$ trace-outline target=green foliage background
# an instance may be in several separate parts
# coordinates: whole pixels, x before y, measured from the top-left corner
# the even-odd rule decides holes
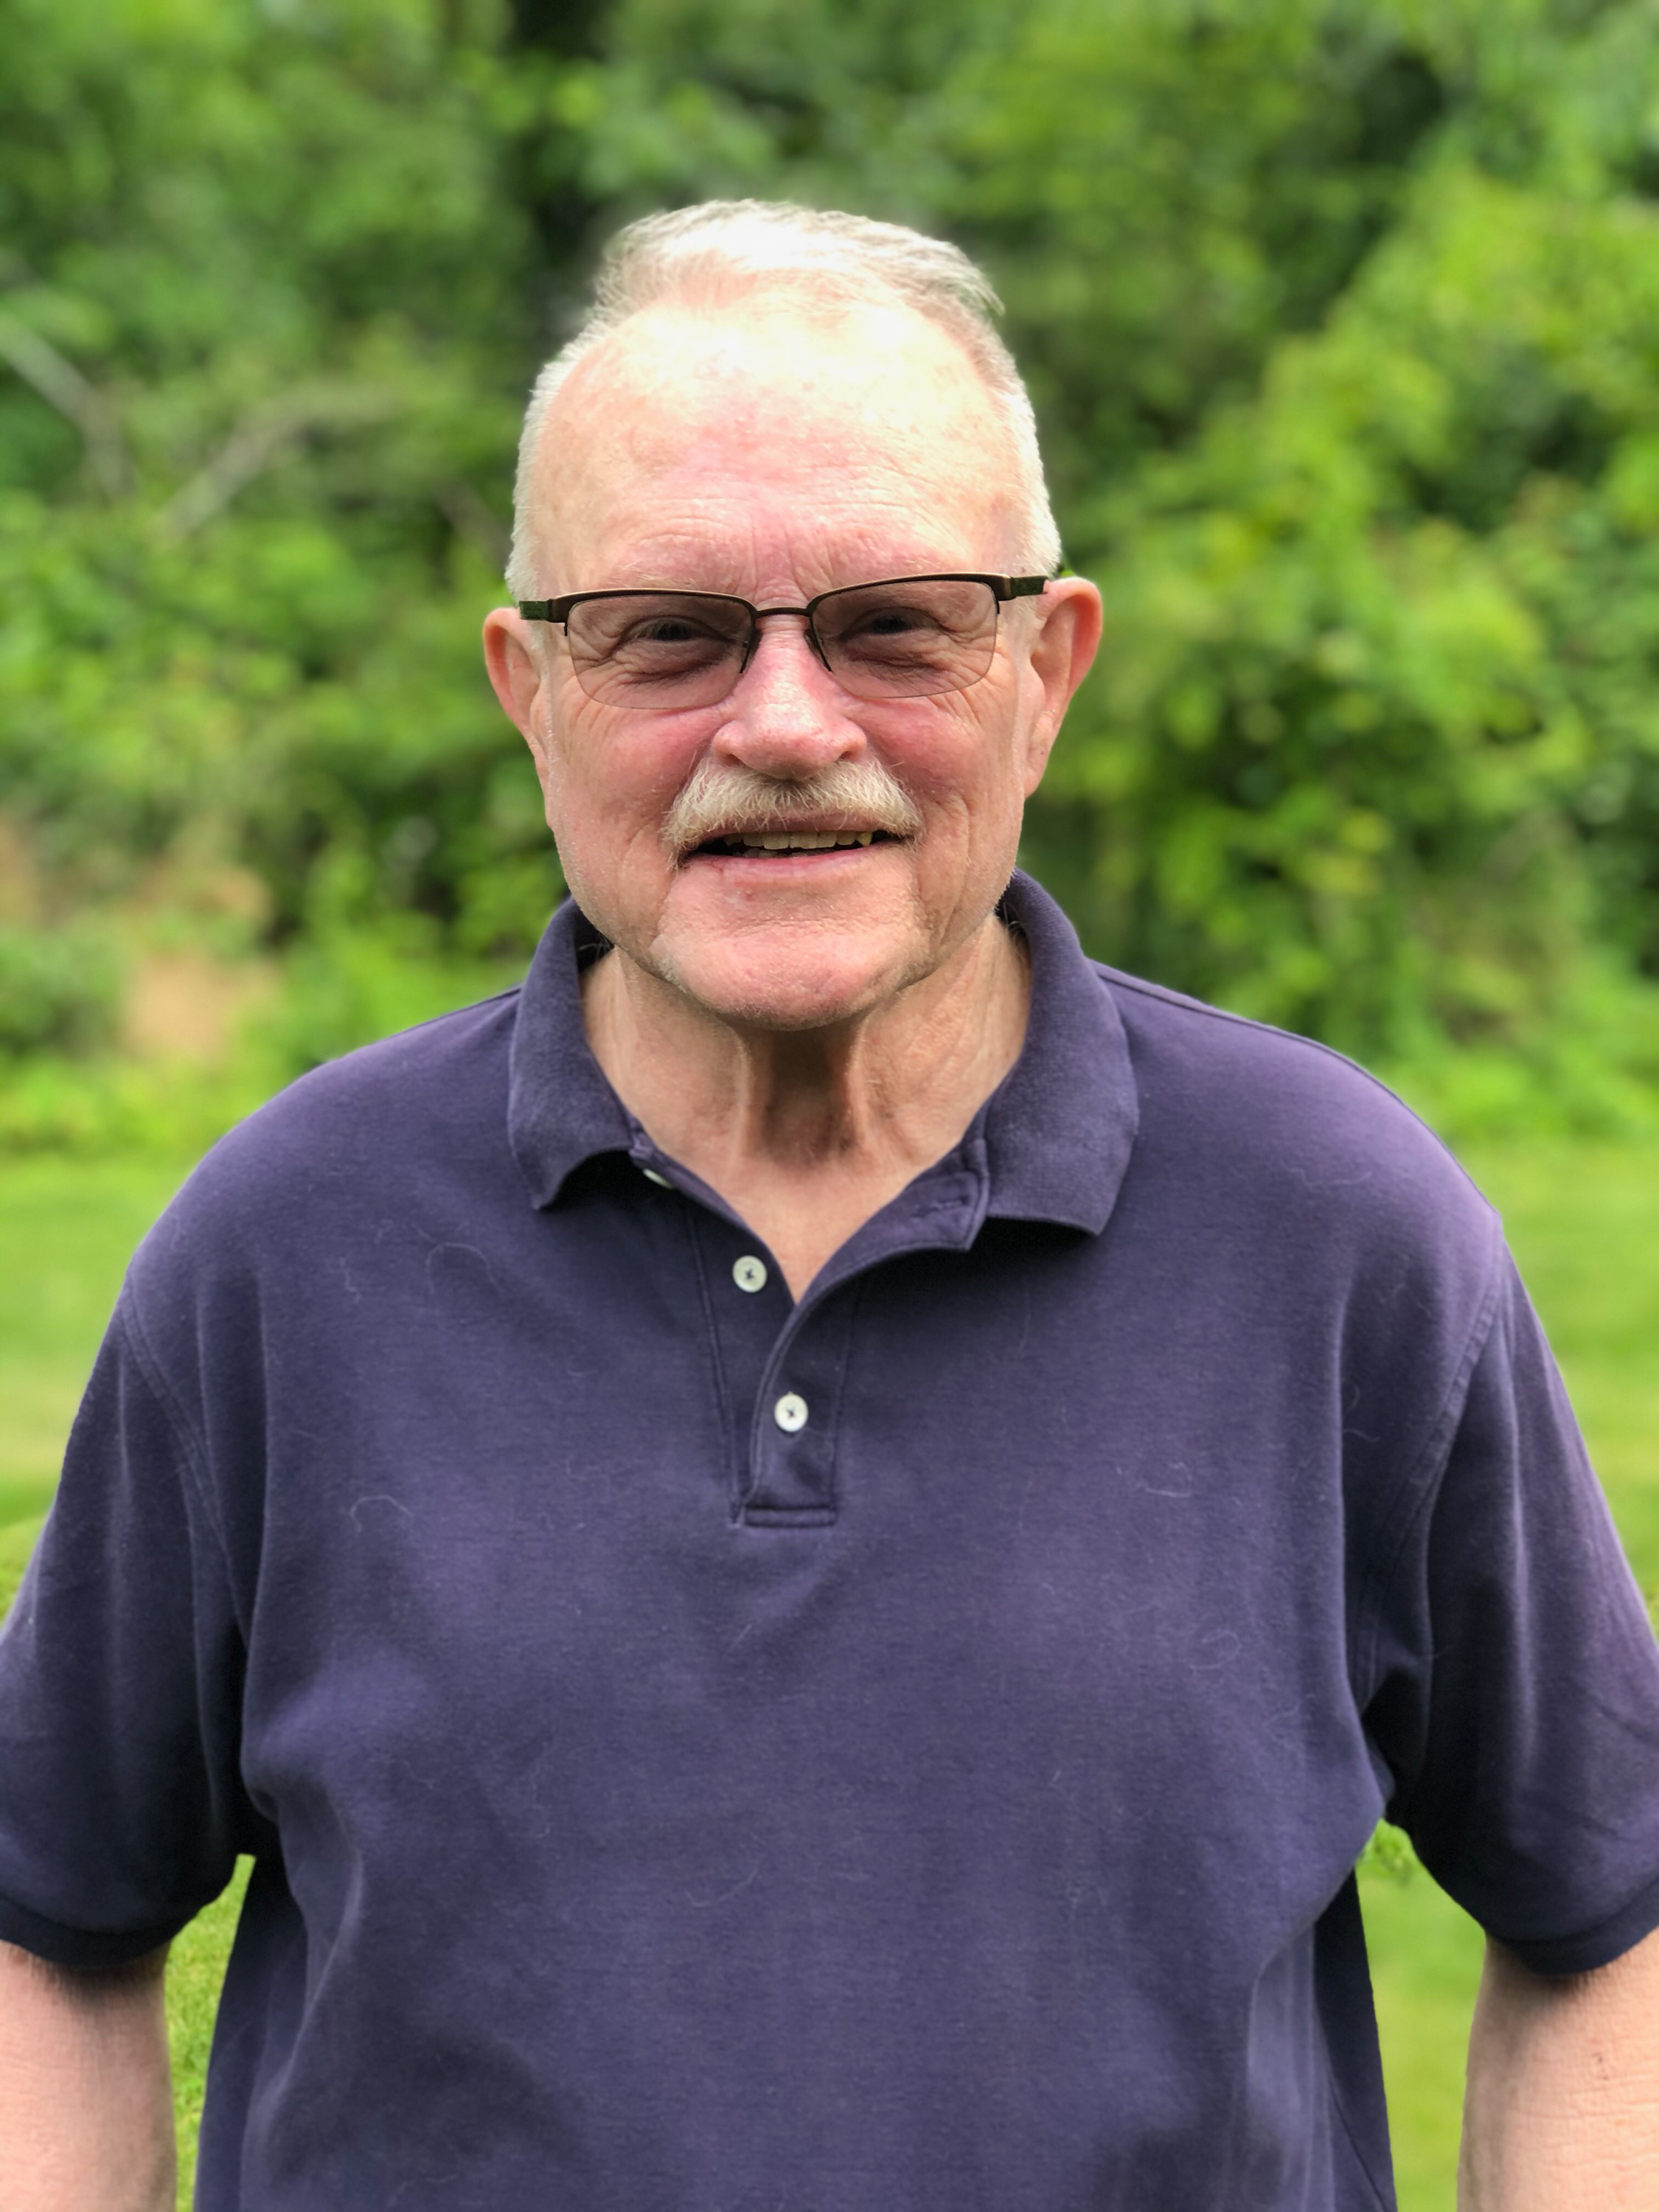
[[[498,597],[518,417],[534,370],[574,325],[599,243],[623,219],[711,195],[788,197],[914,222],[956,238],[992,272],[1036,401],[1069,556],[1106,594],[1108,641],[1030,818],[1026,854],[1106,959],[1331,1041],[1379,1066],[1454,1134],[1659,1127],[1659,13],[1647,0],[0,0],[0,1148],[140,1149],[180,1158],[304,1065],[504,981],[524,961],[560,884],[528,764],[483,681],[477,622]],[[1565,1190],[1607,1375],[1572,1367],[1644,1579],[1653,1588],[1650,1334],[1628,1295],[1653,1184],[1645,1152],[1598,1176],[1584,1150],[1538,1152],[1539,1206]],[[26,1270],[0,1347],[14,1406],[0,1523],[43,1505],[83,1361],[46,1358],[40,1331],[96,1334],[82,1243],[103,1237],[106,1274],[152,1199],[144,1169],[116,1161],[55,1191],[34,1242],[62,1265]],[[1447,2203],[1467,1971],[1405,1925],[1421,1893],[1372,1883],[1407,2202]],[[264,981],[228,1060],[144,1062],[122,1042],[143,963],[185,950]],[[189,1962],[180,2101],[197,2099],[221,1930]],[[21,1566],[30,1528],[0,1528],[0,1584]]]
[[[13,1074],[0,1140],[40,1141],[122,1121],[87,1075],[118,1032],[123,962],[159,943],[283,962],[262,1081],[522,960],[558,888],[528,766],[483,684],[476,623],[497,596],[516,421],[533,369],[573,325],[599,242],[623,218],[714,193],[788,196],[914,222],[956,237],[991,270],[1037,400],[1070,558],[1106,592],[1108,644],[1031,817],[1027,849],[1104,957],[1333,1042],[1384,1066],[1453,1126],[1651,1121],[1659,1068],[1659,14],[1639,0],[4,0],[0,96],[0,1046]]]

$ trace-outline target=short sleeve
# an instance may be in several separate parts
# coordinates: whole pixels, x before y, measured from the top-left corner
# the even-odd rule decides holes
[[[237,1771],[237,1723],[244,1656],[220,1546],[205,1510],[189,1446],[142,1357],[127,1315],[118,1310],[73,1429],[59,1491],[0,1639],[0,1937],[64,1965],[117,1965],[163,1944],[226,1885],[244,1839]]]
[[[1506,1256],[1489,1328],[1474,1358],[1438,1482],[1426,1491],[1391,1578],[1379,1647],[1379,1684],[1366,1719],[1394,1780],[1389,1817],[1407,1830],[1432,1875],[1492,1935],[1543,1973],[1587,1971],[1615,1958],[1659,1924],[1659,1650],[1538,1322]]]

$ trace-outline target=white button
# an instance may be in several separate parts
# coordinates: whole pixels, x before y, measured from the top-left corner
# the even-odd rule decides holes
[[[804,1398],[791,1392],[781,1397],[775,1403],[773,1414],[777,1425],[787,1432],[793,1433],[803,1429],[808,1420],[808,1408]]]
[[[672,1188],[669,1179],[656,1171],[645,1167],[641,1171],[647,1180],[663,1188]]]
[[[763,1288],[768,1279],[768,1271],[763,1262],[756,1255],[744,1255],[735,1262],[732,1270],[733,1280],[738,1288],[746,1292],[757,1292]]]

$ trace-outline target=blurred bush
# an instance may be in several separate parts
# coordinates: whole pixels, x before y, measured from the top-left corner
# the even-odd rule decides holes
[[[0,919],[27,933],[71,915],[140,915],[285,963],[284,1066],[398,1013],[400,978],[524,957],[560,886],[528,763],[483,682],[476,623],[498,592],[518,412],[532,370],[572,325],[599,240],[629,215],[717,192],[790,196],[910,220],[957,237],[993,271],[1037,400],[1069,555],[1106,592],[1108,641],[1030,817],[1027,852],[1102,957],[1358,1053],[1453,1121],[1626,1123],[1650,1112],[1659,967],[1659,15],[1635,0],[11,0],[0,131]],[[78,1051],[110,1012],[52,1014],[20,967],[7,1033]],[[232,915],[213,885],[258,884]]]
[[[285,1081],[371,1040],[413,1026],[518,982],[518,963],[494,965],[445,955],[419,917],[404,915],[313,939],[298,948],[289,962],[282,994],[249,1024],[246,1048],[256,1059],[263,1057],[276,1081]]]
[[[298,943],[270,989],[254,998],[221,1050],[214,1054],[76,1052],[58,1037],[14,1057],[0,1050],[0,1153],[48,1150],[97,1154],[129,1151],[197,1154],[283,1085],[341,1053],[504,989],[518,979],[518,963],[477,961],[434,949],[416,918],[393,916],[389,922]],[[0,992],[5,989],[3,939],[0,939]]]
[[[90,916],[66,927],[54,931],[0,926],[0,1061],[6,1056],[45,1051],[83,1056],[113,1042],[118,1019],[123,972],[110,932]]]

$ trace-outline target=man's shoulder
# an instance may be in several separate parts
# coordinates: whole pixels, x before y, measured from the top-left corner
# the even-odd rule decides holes
[[[505,1142],[505,1101],[509,1051],[520,990],[517,986],[490,999],[441,1016],[325,1062],[297,1079],[222,1139],[204,1162],[214,1182],[300,1167],[315,1173],[337,1172],[349,1164],[373,1167],[404,1148],[465,1142],[471,1134]]]
[[[514,988],[346,1054],[299,1077],[220,1139],[198,1164],[140,1249],[134,1265],[135,1279],[166,1272],[171,1261],[274,1259],[297,1241],[315,1237],[325,1225],[371,1205],[407,1201],[431,1176],[452,1176],[479,1164],[502,1172],[510,1164],[506,1119],[509,1056],[519,992]]]
[[[1356,1231],[1383,1230],[1489,1252],[1496,1224],[1492,1210],[1440,1138],[1382,1081],[1333,1048],[1093,963],[1124,1024],[1139,1098],[1141,1143],[1175,1170],[1224,1180],[1233,1196],[1252,1193],[1261,1209],[1289,1208],[1289,1218],[1316,1213],[1328,1233],[1344,1221]]]

